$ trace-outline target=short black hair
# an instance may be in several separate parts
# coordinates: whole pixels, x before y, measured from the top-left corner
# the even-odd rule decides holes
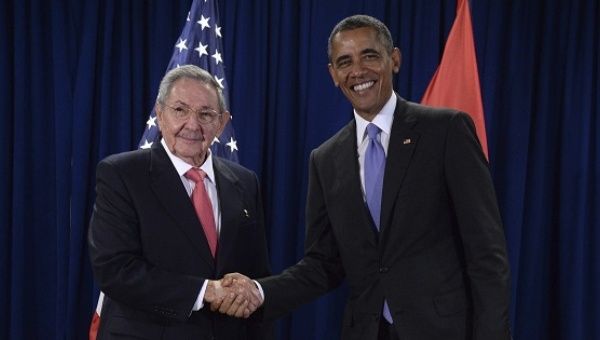
[[[335,35],[340,32],[350,30],[366,27],[373,28],[376,32],[378,39],[390,54],[393,49],[393,40],[389,29],[379,20],[373,17],[366,15],[353,15],[342,20],[334,27],[329,37],[327,51],[329,60],[331,63],[332,41]]]

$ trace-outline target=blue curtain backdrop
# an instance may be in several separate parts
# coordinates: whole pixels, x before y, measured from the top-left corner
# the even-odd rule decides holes
[[[190,5],[190,0],[143,1],[139,0],[64,0],[60,1],[6,0],[0,4],[0,339],[85,339],[97,295],[91,275],[85,237],[94,195],[94,172],[97,161],[109,154],[135,148]],[[488,136],[491,165],[507,236],[512,274],[511,320],[515,339],[600,339],[600,218],[600,6],[597,0],[547,0],[513,1],[473,0],[471,6]],[[455,12],[455,1],[385,0],[297,0],[219,0],[227,75],[241,163],[257,172],[263,188],[273,271],[279,272],[302,257],[307,158],[310,151],[352,118],[350,106],[327,75],[326,41],[331,28],[343,17],[357,13],[372,14],[387,23],[404,57],[395,88],[406,98],[418,102],[436,68]],[[345,291],[343,287],[280,320],[277,339],[338,339]]]

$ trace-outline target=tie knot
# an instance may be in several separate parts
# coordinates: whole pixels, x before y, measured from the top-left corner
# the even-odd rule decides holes
[[[186,172],[184,176],[189,179],[195,182],[195,183],[202,182],[206,176],[206,174],[202,169],[192,168]]]
[[[376,125],[372,123],[369,123],[367,126],[367,134],[370,139],[377,140],[377,136],[380,132],[381,131],[379,127]]]

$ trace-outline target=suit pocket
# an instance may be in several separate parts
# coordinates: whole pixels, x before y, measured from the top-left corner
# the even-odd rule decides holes
[[[161,339],[164,331],[164,327],[151,323],[138,320],[134,320],[122,317],[110,317],[107,323],[107,329],[111,336],[111,338],[126,339],[138,339],[157,340]]]
[[[455,314],[464,313],[467,308],[468,303],[466,294],[464,286],[449,292],[440,295],[434,298],[434,302],[435,308],[439,316],[450,316]]]

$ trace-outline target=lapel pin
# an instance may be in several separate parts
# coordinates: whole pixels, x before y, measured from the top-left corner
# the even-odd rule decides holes
[[[404,138],[403,145],[411,144],[409,143],[411,143],[411,139],[409,138],[405,139]]]
[[[247,219],[249,217],[249,213],[248,213],[247,209],[243,209],[244,214]]]

